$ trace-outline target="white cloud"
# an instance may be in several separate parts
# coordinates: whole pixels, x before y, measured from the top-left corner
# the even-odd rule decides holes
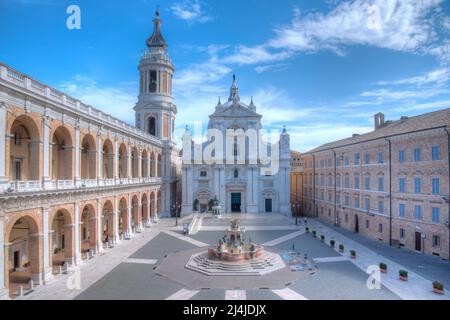
[[[440,84],[448,82],[450,79],[450,68],[439,68],[422,75],[394,81],[380,81],[376,83],[379,85],[416,85],[420,86],[426,84]]]
[[[450,93],[450,89],[431,88],[427,88],[422,90],[401,90],[381,89],[372,91],[368,91],[361,93],[361,97],[373,97],[379,99],[382,101],[396,101],[410,99],[424,99],[433,97],[441,94],[445,94]]]
[[[136,103],[138,94],[137,89],[139,84],[132,82],[121,83],[116,87],[98,85],[92,78],[81,75],[75,75],[71,80],[65,81],[58,85],[58,89],[81,101],[116,117],[134,126],[134,113],[133,108]]]
[[[199,0],[183,0],[185,1],[174,3],[171,7],[172,13],[177,17],[190,23],[194,23],[196,22],[201,23],[205,23],[213,20],[213,17],[205,13]]]
[[[315,13],[302,17],[298,13],[290,25],[278,27],[276,31],[277,36],[268,43],[271,47],[301,51],[315,51],[325,49],[329,49],[341,54],[344,47],[351,45],[364,45],[408,52],[416,52],[435,39],[435,33],[432,19],[428,19],[433,10],[438,8],[443,0],[424,0],[420,1],[414,0],[356,0],[340,2],[329,14]]]
[[[427,103],[411,104],[405,105],[402,107],[395,108],[391,111],[396,112],[403,112],[420,111],[425,112],[440,109],[450,108],[450,100],[438,100],[440,101],[426,102]]]

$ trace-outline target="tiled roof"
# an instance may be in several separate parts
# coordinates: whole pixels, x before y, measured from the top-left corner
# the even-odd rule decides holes
[[[305,153],[313,153],[339,147],[342,147],[350,144],[364,142],[380,138],[423,130],[446,126],[450,126],[450,108],[446,109],[411,117],[405,117],[396,121],[388,121],[380,128],[371,132],[332,142],[322,145]]]

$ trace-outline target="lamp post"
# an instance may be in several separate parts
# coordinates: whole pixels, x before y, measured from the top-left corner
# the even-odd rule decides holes
[[[299,204],[297,200],[296,199],[295,203],[292,204],[293,211],[295,212],[295,217],[296,225],[298,225],[298,212]]]
[[[181,204],[177,201],[172,207],[173,210],[175,214],[176,220],[176,226],[178,226],[178,216],[181,208]]]

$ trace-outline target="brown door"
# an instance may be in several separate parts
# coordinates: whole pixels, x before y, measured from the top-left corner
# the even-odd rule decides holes
[[[355,233],[359,233],[359,220],[358,215],[356,215],[354,216],[355,224]]]
[[[415,250],[417,251],[421,251],[421,240],[422,242],[421,237],[422,239],[421,234],[420,232],[419,232],[415,232]]]

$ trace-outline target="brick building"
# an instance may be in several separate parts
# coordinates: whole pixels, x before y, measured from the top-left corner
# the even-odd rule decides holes
[[[304,211],[307,216],[315,217],[388,244],[405,248],[449,259],[449,151],[450,135],[448,127],[450,123],[450,108],[413,117],[404,117],[396,121],[385,121],[383,113],[375,114],[375,130],[368,133],[325,144],[302,155],[304,167]]]

